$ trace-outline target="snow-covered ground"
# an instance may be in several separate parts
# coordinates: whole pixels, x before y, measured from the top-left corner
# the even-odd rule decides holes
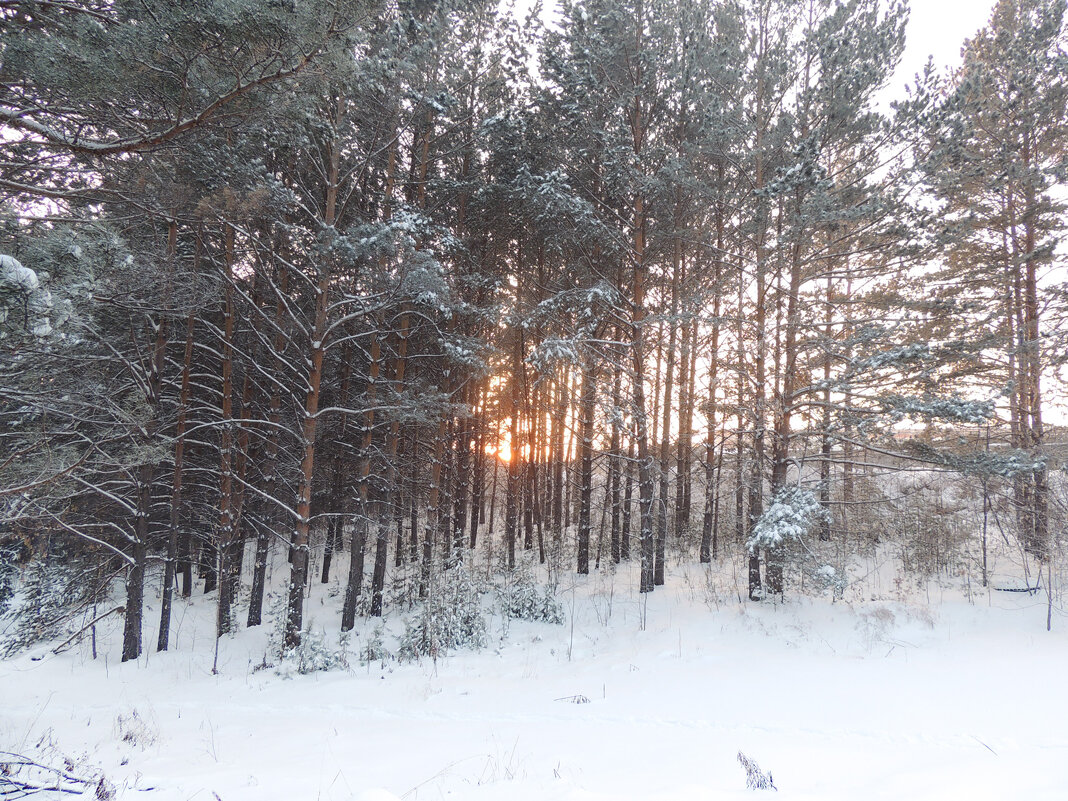
[[[758,797],[766,792],[747,790],[739,750],[773,774],[778,798],[826,801],[884,799],[1068,799],[1068,622],[1058,610],[1047,634],[1045,594],[929,589],[908,596],[876,593],[832,603],[831,598],[789,598],[784,605],[738,601],[735,565],[706,571],[696,566],[675,569],[652,596],[639,597],[630,571],[581,577],[558,595],[568,615],[564,625],[490,619],[489,648],[416,663],[358,661],[373,625],[360,622],[348,669],[289,676],[261,668],[269,626],[222,639],[217,674],[212,673],[213,598],[201,596],[177,603],[175,650],[153,652],[156,606],[146,612],[146,654],[137,664],[118,664],[120,620],[102,624],[99,659],[93,661],[84,642],[55,656],[45,646],[0,664],[0,749],[74,762],[75,773],[98,769],[116,788],[118,798],[295,801],[305,799],[451,799],[477,801],[697,801]],[[307,610],[336,644],[336,597],[317,584]]]

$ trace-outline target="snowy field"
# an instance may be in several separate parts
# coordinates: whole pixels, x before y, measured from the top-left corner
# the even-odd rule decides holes
[[[929,585],[906,596],[887,582],[833,603],[830,598],[789,598],[785,605],[739,602],[734,567],[728,563],[708,572],[695,566],[670,570],[667,585],[640,599],[629,572],[593,574],[559,590],[568,621],[561,625],[489,618],[489,648],[414,662],[360,662],[373,628],[364,619],[350,643],[350,668],[302,675],[262,669],[268,626],[221,640],[218,674],[212,674],[213,597],[178,602],[174,650],[154,653],[155,605],[146,610],[146,655],[136,664],[119,665],[120,620],[101,625],[98,660],[91,660],[88,641],[55,655],[43,646],[0,664],[0,747],[53,763],[69,757],[76,773],[106,776],[117,798],[294,801],[307,799],[507,801],[705,801],[768,796],[825,801],[883,799],[1068,799],[1068,618],[1055,606],[1052,633],[1046,631],[1046,596]],[[328,643],[338,643],[332,587],[315,586],[307,608]],[[747,790],[740,750],[772,775],[777,792]],[[389,648],[402,621],[394,613],[383,641]]]

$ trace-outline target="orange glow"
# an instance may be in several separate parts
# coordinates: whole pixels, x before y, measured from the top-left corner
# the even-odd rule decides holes
[[[490,444],[485,447],[486,454],[494,455],[503,462],[510,462],[512,455],[511,447],[506,436],[501,439],[497,445]]]

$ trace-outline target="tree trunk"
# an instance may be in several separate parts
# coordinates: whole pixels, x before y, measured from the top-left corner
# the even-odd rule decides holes
[[[281,512],[278,495],[281,485],[278,474],[279,437],[282,418],[281,377],[283,368],[286,337],[283,323],[286,312],[286,295],[288,291],[288,272],[283,268],[278,276],[277,297],[275,313],[275,334],[272,343],[275,379],[272,384],[268,413],[268,430],[264,453],[264,465],[263,472],[266,518],[257,531],[255,558],[247,622],[247,627],[259,626],[262,621],[262,610],[271,539],[274,527],[270,522],[279,520]]]
[[[630,559],[630,538],[633,502],[633,466],[635,459],[635,453],[634,438],[628,430],[628,445],[626,461],[624,465],[625,485],[622,507],[620,539],[620,558],[622,562]]]
[[[512,406],[510,413],[509,430],[510,456],[507,475],[505,511],[505,535],[508,570],[513,570],[515,566],[516,543],[518,536],[518,508],[520,449],[518,447],[518,392],[515,386],[516,376],[513,375]]]
[[[137,496],[133,558],[127,577],[127,587],[122,655],[123,662],[138,658],[142,649],[142,626],[145,570],[148,556],[149,523],[152,503],[152,490],[155,474],[155,465],[147,461],[136,470],[136,484]],[[154,338],[148,376],[145,385],[147,390],[145,399],[151,410],[151,416],[145,425],[142,440],[145,445],[153,444],[157,433],[159,408],[162,391],[168,329],[165,317],[161,316],[149,326],[154,329]],[[169,305],[170,285],[165,290],[163,306]],[[177,235],[173,227],[169,234],[169,241]]]
[[[300,644],[303,621],[303,600],[307,577],[311,507],[316,448],[316,436],[325,344],[328,328],[329,293],[331,282],[331,271],[327,262],[317,265],[315,316],[311,333],[310,367],[303,411],[302,436],[302,455],[297,496],[297,518],[293,541],[293,553],[282,647],[286,652]],[[332,229],[336,220],[340,157],[340,143],[336,135],[344,114],[344,100],[338,99],[328,157],[328,181],[326,189],[324,223],[328,230]]]
[[[220,482],[217,546],[219,591],[217,601],[216,634],[222,636],[230,631],[230,612],[229,549],[233,532],[233,391],[232,384],[235,311],[233,288],[234,228],[228,225],[225,232],[223,341],[222,346],[221,373]]]
[[[174,587],[180,535],[185,439],[190,393],[191,368],[194,338],[195,315],[191,313],[187,318],[185,344],[175,437],[174,468],[171,491],[167,550],[161,599],[161,613],[157,644],[157,651],[168,650]],[[168,254],[171,259],[175,256],[177,244],[177,223],[172,219],[168,236]]]
[[[617,363],[614,372],[612,388],[611,433],[608,486],[610,495],[611,511],[610,542],[610,555],[613,563],[618,564],[621,559],[621,499],[620,495],[621,447],[621,389],[622,367]]]
[[[372,335],[369,370],[365,394],[366,410],[364,414],[359,466],[357,475],[358,499],[357,519],[353,531],[350,547],[350,565],[343,605],[341,631],[349,631],[354,627],[357,601],[362,589],[365,548],[368,528],[370,524],[369,501],[369,479],[379,375],[381,367],[381,344],[377,332]]]
[[[658,513],[655,554],[654,577],[654,585],[661,586],[665,581],[665,566],[668,517],[668,500],[669,492],[672,420],[675,360],[677,337],[678,292],[681,256],[681,244],[676,239],[673,261],[671,315],[668,351],[664,373],[663,399],[659,467],[659,488],[657,508]]]
[[[589,573],[592,489],[592,448],[594,417],[596,398],[596,380],[593,367],[587,359],[583,364],[582,375],[580,438],[580,506],[577,537],[577,572],[584,575]]]
[[[401,436],[399,418],[395,418],[390,425],[387,447],[387,490],[390,500],[383,502],[380,516],[372,581],[371,616],[381,616],[383,608],[383,598],[388,546],[388,521],[390,516],[399,519],[402,506],[397,464]],[[403,390],[407,363],[407,354],[410,325],[410,316],[406,313],[402,316],[398,340],[393,379],[395,390],[398,394]],[[402,552],[398,541],[398,561]]]
[[[771,483],[771,489],[773,496],[786,485],[790,452],[792,415],[798,383],[798,346],[797,341],[800,324],[800,300],[802,241],[799,235],[792,247],[782,359],[783,365],[781,390],[775,410]],[[772,594],[783,595],[783,546],[769,547],[766,552],[766,569],[767,591]],[[798,189],[797,207],[800,214],[801,198]]]

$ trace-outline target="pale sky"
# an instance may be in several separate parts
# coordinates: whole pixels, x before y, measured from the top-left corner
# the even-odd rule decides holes
[[[996,0],[910,0],[911,11],[906,36],[906,50],[891,85],[898,87],[912,80],[912,76],[921,71],[929,55],[933,57],[937,67],[956,66],[960,63],[960,48],[966,38],[971,38],[988,20]]]

